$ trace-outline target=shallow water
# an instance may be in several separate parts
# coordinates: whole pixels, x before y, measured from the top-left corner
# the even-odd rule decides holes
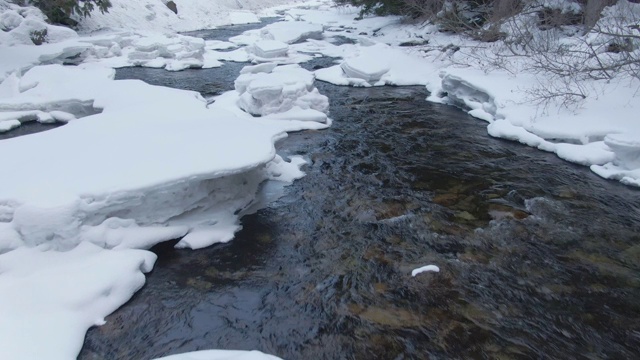
[[[146,359],[180,352],[208,349],[256,349],[288,359],[421,359],[638,358],[640,354],[640,228],[639,213],[640,191],[595,176],[585,167],[569,164],[548,153],[487,136],[486,124],[455,108],[426,102],[423,87],[345,88],[317,82],[320,92],[330,97],[333,126],[328,130],[294,133],[277,145],[283,155],[301,154],[308,157],[307,176],[286,189],[286,196],[257,213],[243,218],[244,228],[231,243],[196,251],[174,249],[167,243],[152,249],[160,256],[155,269],[148,277],[146,286],[127,304],[107,318],[107,325],[89,330],[80,359]],[[118,70],[118,78],[141,78],[153,83],[205,92],[204,88],[230,89],[241,65],[226,65],[219,69],[173,73],[141,68]],[[438,265],[442,271],[411,276],[411,269],[428,264]],[[311,68],[331,63],[327,59],[304,65]]]
[[[23,122],[19,127],[5,132],[0,132],[0,140],[8,139],[21,136],[32,134],[49,130],[50,130],[61,126],[65,124],[60,122],[52,123],[40,123],[36,121]]]

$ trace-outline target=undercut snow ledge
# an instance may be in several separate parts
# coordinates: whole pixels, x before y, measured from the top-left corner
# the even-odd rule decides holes
[[[202,247],[218,241],[227,241],[239,227],[236,213],[251,204],[260,183],[269,177],[269,170],[263,166],[275,157],[274,141],[283,137],[288,126],[275,121],[260,123],[248,117],[240,117],[224,109],[208,110],[204,99],[194,92],[152,86],[137,80],[113,81],[113,70],[92,66],[65,67],[57,65],[35,67],[20,79],[20,88],[29,89],[13,97],[0,99],[0,109],[15,110],[64,101],[92,101],[102,112],[42,133],[0,141],[0,153],[13,154],[0,160],[4,172],[0,180],[0,222],[7,224],[16,232],[10,237],[0,237],[0,253],[16,247],[15,234],[19,235],[22,243],[31,246],[47,243],[56,248],[67,249],[82,241],[99,242],[92,236],[98,228],[114,234],[104,246],[146,248],[171,236],[178,237],[191,230],[209,229],[206,242],[200,235],[196,247]],[[147,237],[148,241],[142,245],[135,226],[152,227],[161,224],[178,226]],[[196,209],[204,212],[200,219],[187,219],[181,214]],[[134,224],[114,220],[106,227],[105,221],[118,218],[135,220]],[[193,243],[193,236],[181,245]],[[304,122],[295,126],[306,129]]]
[[[540,113],[540,108],[530,102],[526,95],[518,86],[533,86],[529,76],[519,76],[519,82],[502,73],[483,74],[479,70],[467,69],[453,69],[441,72],[442,81],[439,92],[444,95],[444,102],[467,108],[470,115],[489,122],[487,129],[489,135],[514,141],[546,151],[555,153],[559,157],[565,160],[590,167],[593,172],[605,178],[619,180],[628,185],[640,186],[640,137],[632,134],[640,134],[640,125],[633,121],[630,111],[628,88],[615,84],[598,98],[589,100],[585,105],[585,109],[580,109],[575,113],[563,108],[554,109],[557,113],[551,115],[551,111]],[[606,112],[608,121],[603,121],[602,117]],[[613,104],[619,103],[620,107],[609,107]]]

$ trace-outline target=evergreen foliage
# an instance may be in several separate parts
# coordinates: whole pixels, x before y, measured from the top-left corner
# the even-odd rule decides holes
[[[102,12],[107,12],[111,4],[110,0],[31,0],[30,3],[42,10],[52,23],[70,26],[75,26],[76,22],[71,17],[72,13],[82,17],[86,17],[90,16],[92,11],[97,8]]]
[[[361,15],[372,13],[378,15],[397,15],[404,14],[404,10],[405,4],[403,0],[335,0],[336,3],[340,5],[344,5],[348,4],[362,7]]]

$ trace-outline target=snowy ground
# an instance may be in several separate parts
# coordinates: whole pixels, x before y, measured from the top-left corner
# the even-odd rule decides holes
[[[437,32],[434,27],[402,24],[397,17],[369,17],[356,22],[357,8],[332,6],[330,1],[320,0],[308,3],[293,1],[177,1],[178,16],[158,0],[130,1],[114,0],[110,14],[97,14],[81,23],[83,31],[103,30],[79,35],[74,31],[46,24],[38,10],[0,3],[0,131],[7,131],[29,121],[68,123],[64,126],[42,133],[0,141],[0,262],[0,293],[13,295],[0,297],[0,359],[70,359],[79,352],[87,328],[104,323],[104,317],[126,302],[144,283],[144,273],[152,269],[156,256],[145,250],[161,241],[182,238],[177,247],[197,248],[231,240],[240,226],[239,217],[255,208],[259,185],[266,180],[289,182],[301,177],[302,158],[283,159],[276,154],[274,143],[289,131],[329,127],[328,100],[313,86],[316,79],[349,86],[425,85],[432,93],[430,100],[464,106],[470,114],[488,123],[488,133],[555,153],[564,159],[586,165],[599,175],[640,186],[640,123],[635,119],[637,82],[629,79],[589,84],[598,94],[572,109],[531,104],[525,91],[544,80],[527,71],[527,62],[512,64],[519,74],[485,66],[471,50],[479,45],[465,39]],[[148,85],[139,81],[114,81],[114,67],[131,66],[161,67],[169,71],[224,66],[222,61],[251,62],[235,81],[235,90],[221,95],[211,105],[197,93]],[[282,5],[286,21],[242,34],[227,41],[209,41],[176,34],[175,30],[191,30],[226,24],[252,22],[269,5]],[[184,355],[184,359],[273,359],[266,354],[206,352]],[[340,58],[335,66],[312,73],[296,65],[319,55]],[[32,33],[47,30],[42,46],[33,46]],[[336,35],[352,39],[353,43],[336,45]]]

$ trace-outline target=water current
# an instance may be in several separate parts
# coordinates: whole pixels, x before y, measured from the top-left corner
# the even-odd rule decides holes
[[[640,358],[640,191],[594,176],[587,168],[564,162],[553,155],[486,135],[486,124],[456,108],[424,101],[428,94],[423,87],[348,88],[317,82],[319,90],[330,98],[333,126],[327,130],[296,132],[276,145],[283,156],[298,154],[308,157],[307,176],[285,189],[285,196],[242,221],[244,227],[232,242],[196,251],[172,249],[173,242],[154,247],[159,259],[144,288],[133,299],[106,319],[107,324],[89,330],[80,359],[145,359],[187,351],[210,349],[256,349],[288,359],[625,359]],[[230,90],[242,64],[228,63],[217,69],[174,72],[140,68],[118,69],[117,79],[141,78],[149,83],[199,91],[207,96]],[[197,33],[211,39],[223,40],[249,27],[234,27]],[[411,276],[411,269],[428,264],[438,265],[442,271]],[[332,59],[320,59],[304,65],[309,68],[330,66]]]

